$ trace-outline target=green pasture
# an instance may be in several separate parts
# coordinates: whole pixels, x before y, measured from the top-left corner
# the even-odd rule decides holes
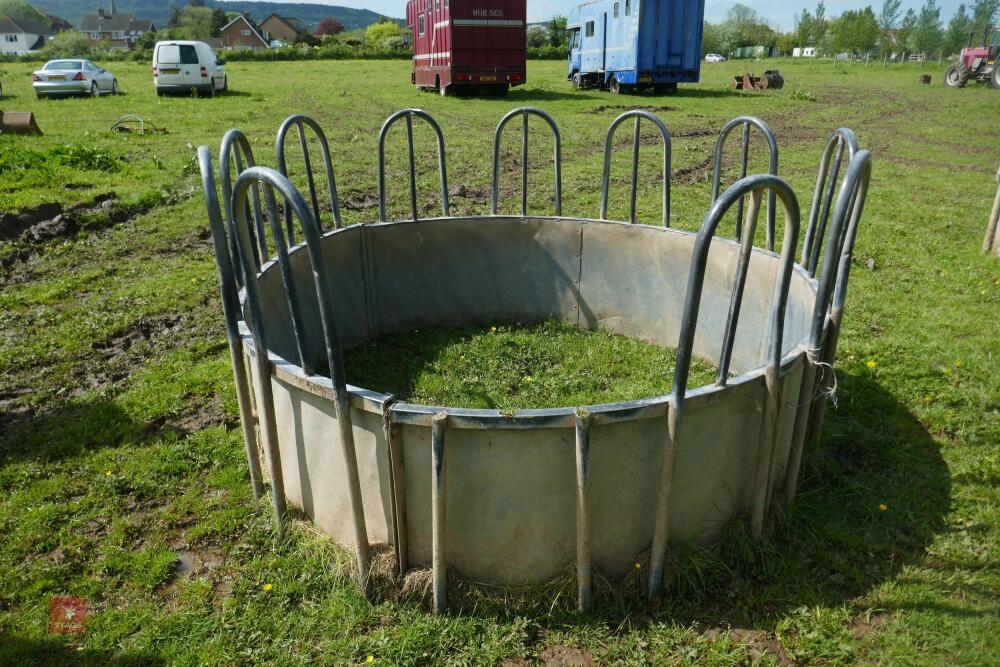
[[[43,137],[0,137],[0,229],[64,214],[63,223],[0,241],[0,665],[43,664],[331,664],[581,665],[1000,664],[1000,262],[979,253],[1000,164],[999,92],[976,84],[958,91],[941,86],[943,68],[782,60],[704,65],[702,82],[667,97],[571,90],[560,62],[529,62],[528,83],[505,98],[443,97],[413,89],[406,61],[325,61],[228,64],[231,93],[213,98],[155,97],[149,65],[111,63],[124,95],[94,99],[35,100],[28,64],[0,64],[4,111],[34,111]],[[735,533],[714,550],[675,548],[668,592],[654,602],[600,586],[591,615],[573,609],[571,581],[529,591],[475,591],[468,603],[435,617],[417,600],[386,591],[367,601],[349,580],[350,558],[304,521],[276,540],[268,504],[251,499],[195,151],[203,143],[217,155],[222,134],[233,126],[246,132],[260,164],[273,166],[277,125],[295,111],[315,117],[329,138],[345,222],[362,224],[377,218],[375,142],[383,120],[399,108],[420,107],[444,128],[453,214],[487,213],[493,131],[502,114],[522,104],[540,107],[553,115],[562,132],[564,215],[597,216],[604,132],[618,113],[640,105],[660,115],[673,135],[672,225],[696,230],[709,205],[710,154],[721,125],[736,115],[757,115],[773,127],[780,149],[779,175],[789,180],[807,210],[822,148],[832,129],[850,126],[875,157],[872,186],[857,242],[837,365],[837,404],[828,410],[821,447],[808,455],[800,492],[784,520],[759,544]],[[531,122],[529,209],[552,211],[551,140],[542,123]],[[639,177],[638,222],[658,224],[660,147],[647,127]],[[416,137],[420,215],[440,210],[432,134],[418,123]],[[390,216],[408,215],[405,136],[399,125],[387,143]],[[53,595],[83,596],[90,611],[85,634],[64,636],[47,632]],[[610,215],[627,215],[631,128],[624,125],[615,143]],[[502,211],[518,209],[520,135],[512,125],[502,142]],[[779,67],[787,83],[781,91],[742,94],[727,87],[734,73]],[[640,374],[663,350],[626,350],[609,336],[601,353]],[[571,332],[542,330],[541,359],[559,358],[585,344]],[[455,355],[482,355],[480,369],[503,369],[500,349],[481,332]],[[112,123],[131,112],[167,132],[146,135],[109,133]],[[529,360],[520,366],[519,401],[539,396],[521,386],[534,372]],[[764,170],[764,154],[756,141],[750,170]],[[622,376],[588,378],[590,393]],[[292,151],[292,179],[304,183],[301,163]],[[511,398],[510,383],[499,377],[492,388]],[[731,183],[737,161],[730,155],[723,176]]]

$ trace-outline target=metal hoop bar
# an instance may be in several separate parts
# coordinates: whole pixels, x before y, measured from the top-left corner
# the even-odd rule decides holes
[[[416,197],[416,177],[412,125],[412,118],[417,117],[423,119],[431,126],[436,135],[443,216],[450,216],[449,208],[445,146],[443,133],[437,121],[429,114],[419,109],[410,108],[398,111],[390,116],[384,123],[379,133],[377,157],[378,161],[378,180],[379,222],[386,222],[385,151],[385,138],[390,128],[402,118],[406,119],[407,140],[411,207],[412,220],[418,220]]]
[[[872,168],[870,151],[863,150],[856,153],[849,163],[838,196],[830,228],[830,234],[825,255],[823,273],[819,284],[807,351],[808,361],[803,378],[784,484],[785,502],[791,502],[795,495],[805,443],[818,437],[825,410],[825,397],[815,397],[816,368],[821,364],[833,364],[839,333],[854,244],[867,193]],[[843,235],[840,230],[849,214],[849,221]],[[831,287],[833,273],[837,275],[835,285]],[[840,263],[834,261],[839,253]]]
[[[286,177],[274,170],[262,167],[253,167],[243,172],[237,179],[233,196],[233,202],[242,201],[254,181],[262,182],[266,190],[276,189],[293,210],[301,225],[307,251],[311,265],[333,392],[340,438],[346,470],[348,497],[353,520],[357,553],[359,582],[364,589],[367,585],[368,563],[368,542],[360,488],[357,457],[353,434],[348,392],[346,386],[343,357],[337,334],[333,300],[326,263],[321,246],[321,232],[301,195]],[[262,314],[256,272],[250,273],[244,266],[246,292],[259,355],[266,360],[267,351],[260,322]],[[241,253],[250,252],[245,206],[234,206]],[[290,308],[300,308],[294,295],[288,294]],[[262,389],[270,393],[270,382],[261,378]],[[279,254],[279,262],[287,262],[288,256]]]
[[[434,414],[431,425],[432,465],[432,555],[433,601],[435,614],[444,612],[446,605],[447,583],[446,503],[445,434],[447,415],[444,411]]]
[[[858,140],[852,129],[840,128],[831,133],[823,152],[813,195],[803,246],[801,264],[813,278],[818,264],[819,251],[827,224],[844,153],[846,147],[848,162],[859,150]],[[836,150],[836,156],[832,170],[830,170],[830,160]],[[830,183],[826,183],[828,172],[830,176]],[[826,195],[822,196],[825,187]]]
[[[662,585],[663,565],[669,529],[669,499],[681,419],[710,244],[721,219],[738,200],[753,191],[767,189],[780,198],[785,210],[785,229],[776,288],[769,318],[771,325],[766,373],[768,396],[763,423],[764,437],[773,439],[776,430],[774,422],[777,410],[777,376],[780,363],[784,319],[799,228],[799,205],[790,185],[773,174],[761,174],[740,179],[715,200],[704,220],[695,241],[681,326],[674,376],[671,408],[668,413],[668,440],[665,447],[657,505],[650,565],[649,594],[654,596]],[[763,445],[770,447],[774,444],[764,441]]]
[[[647,110],[631,110],[622,114],[612,122],[606,134],[602,178],[602,186],[600,210],[600,220],[606,220],[609,187],[610,181],[611,151],[614,134],[620,124],[632,116],[636,119],[633,134],[632,179],[630,197],[630,222],[636,223],[636,204],[638,180],[638,160],[640,140],[640,120],[645,119],[651,121],[658,130],[664,143],[663,158],[663,186],[662,221],[664,227],[669,227],[670,213],[670,193],[671,141],[668,129],[659,117]]]
[[[724,334],[716,385],[724,387],[727,383],[732,352],[737,328],[753,245],[753,240],[756,230],[758,214],[760,208],[762,191],[756,190],[750,194],[751,200],[746,219],[746,233],[741,240],[733,291]],[[743,198],[736,205],[742,206]]]
[[[235,165],[236,177],[246,168],[257,166],[247,137],[239,129],[231,129],[224,135],[220,149],[220,180],[226,224],[229,228],[231,258],[238,260],[240,256],[237,247],[237,241],[232,227],[234,217],[232,207],[232,171],[231,160]],[[261,263],[267,256],[266,240],[257,187],[255,183],[252,192],[252,198],[254,227],[252,232],[255,250],[252,256],[255,270],[259,270]],[[242,271],[236,270],[237,283],[242,287]]]
[[[331,200],[331,207],[335,229],[340,229],[342,225],[341,214],[334,173],[329,150],[329,145],[325,134],[317,122],[310,117],[300,114],[295,114],[285,119],[279,128],[276,143],[276,147],[278,171],[288,177],[285,150],[286,135],[293,126],[297,128],[300,146],[302,152],[313,212],[318,223],[322,217],[306,140],[305,128],[309,127],[315,134],[320,146],[327,185]],[[288,226],[288,234],[292,234],[290,211],[286,211],[286,219]],[[289,236],[289,243],[294,245],[293,237]]]
[[[226,231],[221,214],[212,165],[211,153],[205,145],[198,148],[198,156],[215,257],[220,277],[221,298],[240,414],[241,428],[245,446],[254,498],[259,499],[263,491],[263,486],[260,462],[256,444],[253,413],[243,357],[243,342],[239,332],[238,322],[242,318],[238,298],[238,286],[230,253]]]
[[[591,557],[590,550],[591,544],[589,504],[590,428],[591,421],[588,413],[578,410],[575,420],[575,449],[577,478],[576,483],[576,528],[578,609],[583,612],[589,611],[591,604]]]
[[[527,174],[528,116],[533,115],[543,119],[549,126],[554,136],[555,192],[555,215],[561,215],[561,137],[557,125],[552,117],[546,112],[534,107],[522,107],[513,110],[504,115],[498,124],[494,134],[492,186],[490,208],[490,215],[497,215],[499,192],[500,158],[500,141],[503,129],[511,119],[519,115],[523,115],[522,128],[522,149],[521,180],[522,184],[521,201],[521,217],[527,216]]]
[[[778,148],[773,132],[763,120],[752,116],[739,116],[729,121],[723,128],[717,140],[713,156],[712,197],[712,204],[719,198],[722,161],[722,153],[726,139],[732,130],[738,126],[743,125],[743,137],[740,180],[746,176],[748,161],[750,126],[756,127],[764,137],[769,151],[768,174],[777,175],[778,165]],[[775,193],[772,189],[768,194],[768,210],[766,236],[766,243],[768,250],[774,251],[775,235]],[[742,218],[743,204],[741,199],[737,211],[736,240],[740,240],[742,235]]]
[[[403,577],[408,569],[408,542],[407,519],[405,496],[405,474],[399,430],[393,419],[392,405],[397,399],[391,395],[383,404],[383,430],[388,448],[390,463],[390,499],[393,507],[392,522],[395,552],[397,560],[399,575]]]

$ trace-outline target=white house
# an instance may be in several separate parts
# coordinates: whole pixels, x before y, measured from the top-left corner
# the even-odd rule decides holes
[[[815,47],[795,47],[793,50],[792,57],[796,58],[803,57],[807,57],[812,58],[817,56]]]
[[[44,45],[46,37],[50,36],[49,30],[43,26],[32,21],[21,19],[16,19],[6,16],[0,18],[0,54],[7,55],[22,55],[39,49]]]

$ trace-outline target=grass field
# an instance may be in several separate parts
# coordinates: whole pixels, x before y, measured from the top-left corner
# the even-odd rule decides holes
[[[785,90],[743,95],[725,88],[742,63],[705,66],[703,82],[672,97],[614,97],[597,91],[573,92],[562,79],[563,63],[530,62],[528,85],[505,100],[441,98],[409,87],[407,62],[337,62],[228,64],[232,93],[212,99],[156,98],[148,65],[114,64],[124,95],[114,98],[35,101],[26,64],[0,65],[4,110],[34,110],[44,138],[0,137],[0,239],[0,290],[0,664],[742,664],[1000,664],[1000,262],[979,254],[1000,154],[996,91],[977,86],[952,91],[940,85],[942,70],[927,66],[935,85],[918,85],[919,69],[781,61]],[[603,591],[589,616],[579,616],[559,587],[515,595],[517,605],[487,594],[441,618],[410,601],[365,600],[348,580],[348,558],[303,522],[275,541],[268,505],[252,501],[237,416],[195,152],[200,143],[216,148],[225,130],[238,126],[250,137],[260,163],[272,165],[276,126],[292,111],[313,115],[330,137],[345,221],[353,223],[375,219],[375,140],[383,119],[397,109],[418,105],[433,114],[445,131],[453,213],[486,212],[492,131],[503,112],[525,103],[553,114],[564,136],[564,214],[597,215],[603,132],[618,112],[639,105],[655,109],[674,135],[673,224],[694,230],[708,206],[708,160],[718,129],[733,115],[757,114],[773,127],[781,149],[780,170],[807,207],[822,145],[834,127],[851,126],[876,159],[872,187],[858,240],[838,363],[838,406],[829,410],[821,450],[810,454],[800,492],[783,523],[760,545],[735,537],[713,553],[686,553],[666,595],[656,603]],[[69,638],[47,633],[50,596],[83,595],[91,610],[86,634]],[[530,157],[532,211],[551,208],[550,144],[538,125]],[[639,222],[659,220],[658,150],[652,141],[642,155]],[[418,126],[420,206],[428,214],[438,206],[430,133]],[[390,213],[403,217],[407,204],[402,131],[389,145]],[[169,131],[145,137],[107,133],[114,120],[130,111]],[[629,150],[616,153],[611,214],[625,215]],[[506,171],[504,210],[517,207],[517,176]],[[518,151],[518,134],[505,139],[505,166]]]

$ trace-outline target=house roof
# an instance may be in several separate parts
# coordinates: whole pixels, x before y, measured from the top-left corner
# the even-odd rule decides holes
[[[297,33],[301,33],[302,29],[299,25],[298,19],[284,17],[276,13],[273,13],[261,22],[261,26],[273,19],[278,21],[286,25]]]
[[[29,20],[5,16],[0,18],[0,33],[15,33],[41,35],[49,35],[51,34],[49,29],[36,22]]]
[[[250,29],[254,35],[258,38],[265,47],[269,46],[270,44],[261,34],[257,26],[244,14],[240,14],[235,18],[220,29],[220,33],[225,32],[229,27],[242,20]]]
[[[85,32],[148,31],[155,31],[156,27],[152,19],[137,18],[131,13],[120,13],[112,15],[86,14],[81,23],[81,31]]]

